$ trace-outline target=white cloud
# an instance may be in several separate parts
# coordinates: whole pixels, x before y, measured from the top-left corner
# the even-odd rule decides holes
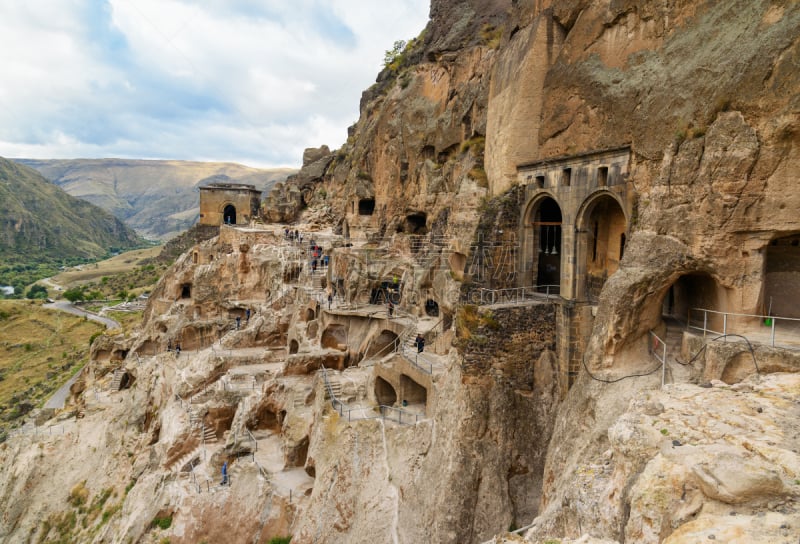
[[[296,2],[251,0],[109,0],[103,5],[94,0],[0,2],[0,100],[9,107],[0,109],[0,156],[47,158],[94,157],[169,158],[207,160],[234,160],[254,165],[298,165],[304,147],[326,144],[336,148],[346,139],[346,127],[357,119],[360,93],[374,81],[386,49],[396,40],[412,38],[425,28],[428,0],[396,0],[388,3],[371,0],[301,0]]]

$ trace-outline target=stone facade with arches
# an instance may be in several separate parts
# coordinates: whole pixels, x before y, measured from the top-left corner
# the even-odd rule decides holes
[[[595,302],[605,280],[617,270],[623,253],[632,213],[633,190],[628,178],[630,155],[630,149],[625,147],[527,163],[518,166],[519,180],[526,190],[520,225],[519,278],[520,285],[557,285],[562,298],[578,302]]]
[[[252,185],[247,184],[219,183],[200,187],[200,213],[199,224],[204,225],[212,225],[217,226],[225,224],[240,225],[249,224],[250,220],[258,216],[261,204],[261,192]]]

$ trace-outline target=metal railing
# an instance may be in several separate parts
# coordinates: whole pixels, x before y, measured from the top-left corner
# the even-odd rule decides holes
[[[400,408],[383,405],[378,405],[378,412],[375,416],[366,415],[366,411],[371,409],[362,407],[350,407],[338,399],[334,393],[327,375],[327,370],[323,365],[321,367],[324,383],[329,395],[333,409],[338,413],[340,417],[345,418],[350,422],[360,420],[378,419],[385,420],[394,421],[400,424],[410,424],[415,423],[424,418],[424,416]],[[393,417],[392,418],[392,414],[397,414]]]
[[[667,347],[666,342],[659,337],[652,329],[649,333],[651,341],[648,344],[649,353],[655,357],[662,365],[662,388],[664,387],[665,383],[666,364],[667,356]]]
[[[480,306],[483,305],[506,304],[520,304],[537,300],[542,298],[549,299],[560,295],[560,285],[538,285],[536,286],[516,287],[512,288],[496,289],[479,288],[467,292],[462,298],[463,302]]]
[[[433,363],[423,352],[419,352],[417,347],[412,348],[404,344],[403,343],[400,353],[407,361],[424,373],[431,375],[433,372]],[[411,353],[407,352],[411,351]]]
[[[751,340],[759,341],[759,336],[767,336],[769,345],[793,349],[800,349],[800,319],[794,318],[748,314],[724,312],[700,308],[693,308],[689,310],[687,328],[702,331],[704,337],[709,333],[724,336],[723,341],[727,341],[727,335],[742,335],[746,333]],[[790,338],[794,343],[787,342]],[[762,327],[768,327],[767,331]],[[762,330],[764,334],[759,334]]]

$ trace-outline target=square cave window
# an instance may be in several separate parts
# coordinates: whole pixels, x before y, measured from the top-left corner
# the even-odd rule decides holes
[[[365,216],[369,216],[373,215],[375,207],[375,199],[361,199],[359,202],[358,211],[359,215]]]
[[[571,178],[572,170],[571,168],[565,168],[562,172],[562,185],[567,187],[570,186],[571,182]]]
[[[543,175],[537,175],[535,179],[535,184],[536,188],[540,188],[538,189],[544,188],[545,180],[545,176]]]
[[[191,284],[182,284],[181,289],[181,298],[191,298]]]

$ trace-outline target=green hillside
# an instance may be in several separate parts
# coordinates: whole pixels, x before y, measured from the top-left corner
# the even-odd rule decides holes
[[[100,258],[112,252],[142,246],[145,242],[115,217],[94,205],[71,196],[45,179],[35,170],[0,157],[0,285],[13,285],[17,287],[54,272],[61,264],[71,264]]]

